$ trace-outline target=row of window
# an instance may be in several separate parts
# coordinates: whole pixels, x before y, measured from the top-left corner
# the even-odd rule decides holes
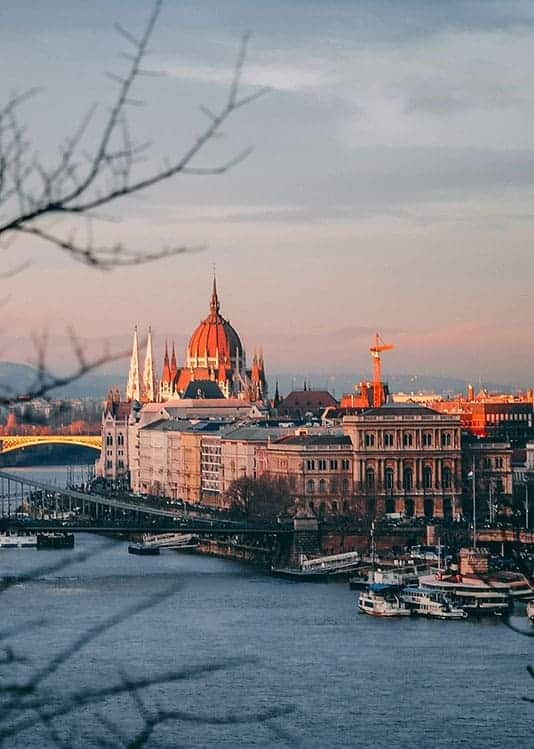
[[[120,446],[124,446],[124,434],[120,432],[117,436],[117,445]],[[106,436],[106,441],[105,439],[106,446],[112,446],[113,444],[113,435],[108,433]]]
[[[328,460],[324,459],[308,459],[306,462],[306,466],[308,471],[317,470],[321,471],[332,470],[338,470],[339,463],[341,466],[341,470],[350,470],[350,463],[349,459],[341,459],[339,462],[338,459],[332,459]]]
[[[370,432],[366,432],[364,436],[364,443],[366,447],[375,447],[378,443],[377,434]],[[413,447],[414,443],[414,433],[410,432],[402,432],[402,447]],[[384,447],[395,447],[395,434],[387,431],[383,436],[383,443]],[[422,447],[432,447],[433,443],[433,436],[432,432],[422,432]],[[448,432],[441,433],[441,447],[450,447],[452,443],[452,435]]]
[[[321,479],[316,483],[313,479],[309,479],[306,484],[307,494],[314,494],[317,488],[318,493],[326,493],[327,489],[327,482],[325,479]],[[348,492],[350,484],[348,479],[343,479],[341,483],[341,488],[344,493]],[[330,492],[334,492],[338,491],[338,484],[336,480],[332,480],[330,483]]]
[[[492,468],[492,462],[491,458],[487,457],[482,459],[482,468],[488,470]],[[502,457],[496,457],[494,460],[494,468],[503,468],[504,463]]]
[[[414,474],[413,469],[409,467],[405,467],[403,472],[402,483],[403,490],[412,490],[414,486]],[[432,468],[426,466],[423,467],[422,482],[423,489],[429,489],[433,487],[433,475]],[[441,488],[448,489],[452,487],[452,472],[450,468],[445,466],[442,470]],[[392,468],[386,468],[384,472],[384,485],[386,490],[394,490],[394,472]],[[373,467],[366,470],[365,480],[366,488],[370,490],[374,489],[376,485],[376,475]]]

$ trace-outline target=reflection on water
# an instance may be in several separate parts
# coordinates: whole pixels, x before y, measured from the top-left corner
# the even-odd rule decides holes
[[[10,633],[5,641],[25,661],[0,664],[0,680],[24,682],[57,657],[57,665],[43,679],[37,691],[55,717],[47,729],[35,712],[19,711],[11,718],[0,708],[0,730],[30,717],[29,726],[6,741],[6,747],[54,747],[53,731],[69,747],[122,746],[120,735],[130,742],[158,716],[170,718],[155,727],[147,746],[168,747],[358,747],[530,747],[534,707],[521,700],[524,695],[534,697],[534,683],[524,668],[534,661],[533,640],[513,634],[496,619],[480,621],[377,620],[357,613],[355,594],[344,584],[317,585],[279,580],[238,563],[165,551],[158,557],[128,556],[125,542],[86,534],[78,536],[75,551],[12,550],[0,553],[0,578],[17,583],[2,592],[0,631]],[[134,684],[142,684],[134,696],[120,692],[125,676]],[[77,646],[64,660],[58,656],[77,640]],[[79,696],[76,704],[68,703],[73,694]]]

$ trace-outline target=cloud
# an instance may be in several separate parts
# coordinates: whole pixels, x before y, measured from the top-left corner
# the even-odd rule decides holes
[[[304,67],[276,65],[256,65],[252,64],[245,67],[242,78],[242,82],[244,86],[266,87],[285,92],[296,92],[319,88],[325,84],[326,76],[321,70]],[[233,77],[234,70],[229,67],[210,65],[193,65],[185,63],[167,61],[158,64],[158,68],[166,74],[175,78],[192,82],[213,83],[228,86]]]

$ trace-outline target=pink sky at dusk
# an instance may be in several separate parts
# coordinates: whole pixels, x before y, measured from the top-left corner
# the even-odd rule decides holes
[[[209,146],[202,163],[223,160],[244,146],[256,145],[249,159],[229,173],[218,177],[185,177],[118,205],[92,223],[99,238],[109,243],[120,239],[133,249],[146,250],[183,243],[200,250],[138,268],[105,272],[88,269],[33,239],[19,238],[3,251],[5,268],[30,258],[32,266],[4,283],[0,359],[15,361],[32,360],[30,334],[48,330],[50,362],[59,368],[69,362],[64,330],[71,325],[90,350],[129,345],[133,325],[153,326],[159,353],[167,336],[183,344],[208,309],[212,269],[215,262],[223,313],[237,329],[250,356],[256,346],[263,346],[268,371],[370,372],[368,349],[375,329],[397,348],[387,356],[386,370],[523,384],[534,383],[533,306],[529,282],[533,272],[534,117],[534,14],[529,3],[483,4],[474,18],[463,3],[451,3],[447,17],[425,4],[407,2],[401,15],[392,4],[349,3],[313,4],[313,20],[304,18],[297,4],[228,3],[211,18],[208,4],[167,4],[154,38],[151,65],[165,74],[139,83],[147,106],[131,115],[138,138],[152,137],[155,162],[189,143],[203,122],[197,106],[220,100],[243,28],[255,30],[245,86],[271,85],[270,96],[241,111],[225,129],[225,138]],[[54,1],[45,10],[9,2],[2,7],[1,95],[42,84],[43,92],[26,107],[28,128],[38,151],[49,158],[93,101],[109,102],[114,90],[102,73],[121,64],[116,54],[122,45],[111,29],[116,19],[140,28],[150,3]]]

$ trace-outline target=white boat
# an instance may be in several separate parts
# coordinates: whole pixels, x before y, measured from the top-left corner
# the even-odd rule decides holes
[[[462,575],[456,572],[451,574],[439,571],[434,575],[423,576],[419,578],[419,585],[424,588],[444,593],[460,607],[468,613],[485,614],[504,613],[509,610],[511,603],[509,584],[480,575]]]
[[[383,617],[388,617],[409,616],[410,612],[400,595],[398,586],[371,583],[366,590],[361,592],[358,599],[358,606],[361,612],[374,616]]]
[[[406,587],[401,590],[401,598],[412,613],[433,618],[456,620],[465,619],[468,615],[463,609],[456,605],[445,595],[439,591],[432,590],[418,587]]]
[[[7,534],[0,534],[0,549],[23,548],[37,548],[37,535],[22,535],[6,533]]]
[[[527,605],[526,612],[527,616],[534,625],[534,600],[530,600]]]

